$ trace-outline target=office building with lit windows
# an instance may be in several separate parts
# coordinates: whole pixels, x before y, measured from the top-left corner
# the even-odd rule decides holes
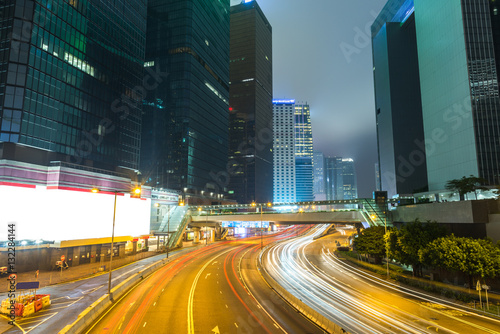
[[[339,200],[343,199],[343,176],[342,157],[325,157],[325,184],[326,200]]]
[[[272,28],[257,2],[248,0],[231,7],[230,38],[230,65],[229,153],[229,164],[230,168],[228,172],[230,197],[240,203],[250,203],[254,201],[258,203],[271,202],[273,197],[273,128],[272,124],[273,114],[272,94],[273,90],[272,43]]]
[[[354,199],[358,198],[357,183],[357,177],[355,167],[354,160],[350,158],[342,158],[342,183],[343,199],[345,200]]]
[[[295,103],[294,120],[295,142],[296,187],[296,197],[297,201],[314,201],[313,188],[313,145],[312,130],[309,105],[302,103]]]
[[[423,134],[416,135],[413,130],[421,126],[417,123],[402,127],[406,130],[393,137],[395,144],[401,140],[409,144],[405,154],[399,154],[395,149],[392,157],[380,158],[380,174],[383,190],[389,190],[389,197],[401,192],[396,187],[394,191],[385,185],[385,180],[393,178],[393,184],[409,181],[425,167],[429,194],[444,192],[447,181],[473,175],[486,179],[490,185],[498,185],[500,181],[500,146],[497,141],[500,136],[500,103],[498,78],[500,66],[499,4],[495,1],[479,0],[389,0],[372,27],[377,115],[379,139],[379,152],[385,151],[391,143],[380,140],[387,129],[400,127],[399,122],[390,119],[391,103],[405,109],[405,115],[413,118],[416,114],[416,101],[420,100]],[[387,169],[387,160],[400,161],[395,170]],[[401,87],[395,87],[392,80],[397,77],[403,78]],[[418,183],[409,188],[418,190]],[[418,63],[418,73],[412,71]],[[418,74],[419,87],[415,87]]]
[[[296,173],[295,158],[295,131],[294,127],[295,107],[295,100],[273,100],[273,123],[274,133],[273,156],[273,203],[289,203],[296,202],[296,181],[295,177]]]
[[[125,0],[118,4],[92,0],[86,1],[22,1],[7,0],[0,3],[0,158],[48,166],[51,161],[90,166],[114,171],[118,167],[136,171],[139,166],[141,123],[141,95],[133,88],[142,84],[144,67],[146,20],[146,0]]]
[[[146,68],[161,74],[158,84],[147,90],[147,95],[143,103],[143,119],[141,155],[141,171],[146,184],[156,188],[166,188],[181,191],[186,196],[207,196],[212,193],[216,200],[227,190],[229,81],[229,0],[149,0],[147,6]]]
[[[325,158],[323,153],[318,151],[313,151],[313,179],[314,187],[313,192],[315,201],[321,201],[326,200],[326,195],[325,164]]]

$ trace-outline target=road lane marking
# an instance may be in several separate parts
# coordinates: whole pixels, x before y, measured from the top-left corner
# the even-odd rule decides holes
[[[187,334],[194,334],[194,316],[193,312],[194,304],[194,292],[199,278],[208,265],[217,258],[221,256],[226,253],[235,250],[231,248],[215,256],[205,263],[204,265],[199,271],[193,282],[190,292],[188,300],[188,320],[187,318],[188,325],[188,329]],[[213,264],[217,263],[217,261],[213,263]]]
[[[32,327],[31,326],[29,330],[24,333],[30,333],[29,332],[42,324],[57,314],[58,313],[54,313],[54,314],[49,317],[48,317],[35,326]],[[22,331],[24,332],[24,330]]]
[[[146,321],[143,325],[143,327],[145,327],[147,322]]]
[[[207,273],[207,276],[206,274],[205,279],[207,279],[211,274],[212,273]]]
[[[131,272],[136,271],[138,272],[140,268],[144,267],[144,265],[137,267],[122,274],[112,279],[112,282]]]
[[[87,294],[87,293],[89,294],[96,291],[105,285],[101,285],[101,286],[94,288],[89,289],[84,291],[81,291],[82,294]]]
[[[234,324],[236,327],[237,329],[238,327],[237,323],[234,323]]]

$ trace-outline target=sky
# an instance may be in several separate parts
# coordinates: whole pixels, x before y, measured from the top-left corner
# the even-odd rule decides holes
[[[306,102],[310,105],[314,149],[322,152],[327,156],[337,156],[355,159],[359,197],[371,197],[375,187],[375,164],[377,159],[375,111],[374,102],[372,53],[369,27],[388,0],[256,0],[273,28],[273,82],[274,98],[284,98],[295,99],[300,102]],[[231,5],[239,4],[242,0],[231,0]]]

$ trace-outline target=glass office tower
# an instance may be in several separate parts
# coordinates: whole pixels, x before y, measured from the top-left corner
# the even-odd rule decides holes
[[[411,194],[428,190],[421,100],[415,25],[415,17],[413,0],[392,0],[385,6],[372,26],[373,74],[374,78],[376,113],[378,151],[381,187],[388,192],[388,196]]]
[[[354,160],[350,158],[342,158],[342,180],[343,198],[341,198],[345,200],[358,198],[357,185],[357,177],[356,173]]]
[[[298,202],[314,200],[313,189],[313,143],[312,130],[309,105],[301,103],[295,103],[294,122],[295,155],[296,187],[296,199]]]
[[[273,197],[273,129],[272,122],[273,113],[272,94],[273,88],[272,73],[272,27],[256,1],[247,1],[231,7],[230,62],[230,99],[229,128],[229,163],[232,169],[229,182],[231,193],[231,197],[240,203],[248,203],[255,201],[260,203],[272,201]]]
[[[326,193],[325,184],[326,186],[325,177],[325,158],[323,153],[318,151],[313,151],[313,177],[314,187],[313,192],[315,201],[319,201],[326,200]]]
[[[146,22],[146,0],[125,0],[109,3],[95,0],[81,1],[55,1],[5,0],[0,5],[0,154],[0,158],[42,164],[56,160],[114,170],[117,166],[133,169],[138,169],[141,125],[141,94],[133,88],[142,84]]]
[[[490,4],[488,0],[443,0],[438,2],[427,0],[415,1],[415,14],[424,125],[427,143],[427,165],[430,190],[443,189],[448,180],[474,175],[485,178],[492,184],[499,184],[500,162],[498,139],[500,135],[499,113],[500,107],[495,49],[490,11]]]
[[[229,0],[149,0],[148,11],[146,56],[145,67],[163,74],[159,85],[148,92],[143,107],[144,111],[141,158],[141,171],[147,184],[153,187],[174,189],[193,194],[223,193],[227,186],[229,83]]]
[[[343,166],[341,157],[325,157],[325,168],[326,196],[326,200],[342,200],[344,195],[343,184],[344,184],[343,177]]]

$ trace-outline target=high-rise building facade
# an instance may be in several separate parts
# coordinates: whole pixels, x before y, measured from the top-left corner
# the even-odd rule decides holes
[[[230,42],[230,101],[229,118],[229,164],[231,168],[229,175],[229,188],[233,199],[240,203],[261,202],[270,202],[273,198],[273,155],[272,151],[273,143],[273,112],[272,93],[273,89],[272,74],[272,27],[256,1],[246,1],[231,7]]]
[[[374,71],[376,116],[380,181],[383,189],[387,191],[390,197],[397,195],[412,194],[418,192],[427,191],[427,175],[421,101],[420,96],[420,81],[418,69],[418,64],[415,23],[412,0],[395,0],[388,3],[381,12],[372,26],[372,46]]]
[[[137,171],[139,164],[142,95],[135,88],[143,84],[146,22],[146,2],[142,0],[125,0],[119,3],[106,3],[94,0],[84,1],[51,1],[5,0],[0,5],[0,158],[46,165],[53,160],[112,170],[120,167]]]
[[[427,165],[429,190],[443,189],[448,180],[474,175],[484,178],[492,185],[499,184],[500,168],[500,102],[498,86],[498,76],[496,64],[500,56],[495,54],[495,42],[490,11],[490,0],[463,0],[459,1],[445,0],[438,3],[427,0],[415,1],[415,16],[424,126],[427,142]]]
[[[296,200],[299,202],[312,201],[314,200],[313,189],[313,143],[312,130],[309,105],[301,103],[296,103],[294,115],[295,145],[296,185]]]
[[[409,35],[404,41],[398,41],[399,53],[416,48],[424,140],[415,137],[411,138],[418,148],[402,158],[406,159],[402,168],[408,179],[414,175],[425,160],[428,188],[429,192],[438,192],[445,189],[447,181],[473,175],[486,179],[490,185],[500,184],[500,146],[497,141],[500,136],[500,102],[498,80],[499,56],[499,32],[498,6],[495,1],[481,0],[445,0],[441,1],[419,0],[390,0],[373,26],[372,31],[379,29],[380,43],[374,43],[375,90],[378,97],[391,96],[404,100],[407,95],[387,86],[387,81],[392,79],[391,72],[379,80],[377,76],[387,70],[376,59],[375,53],[383,54],[377,47],[383,49],[384,39],[397,41],[397,36],[392,34],[399,29],[386,22],[398,22],[402,30],[405,26],[413,29],[414,20],[415,41],[408,44],[414,38]],[[380,159],[381,166],[382,190],[390,190],[384,188],[384,161]],[[379,151],[387,149],[379,139]],[[399,140],[409,136],[405,133],[397,136]],[[386,38],[380,35],[383,29],[387,30]],[[394,48],[387,47],[395,55],[399,54]],[[401,158],[395,151],[393,160]],[[413,56],[404,59],[414,63]],[[393,176],[398,181],[399,176],[396,172]],[[402,65],[394,67],[401,70]],[[386,100],[381,104],[389,105]],[[411,130],[412,126],[404,129]],[[406,64],[406,68],[413,67]]]
[[[145,66],[154,72],[164,73],[161,82],[152,89],[148,89],[143,108],[144,112],[142,138],[141,163],[141,171],[147,184],[153,187],[174,189],[193,194],[222,193],[227,189],[229,82],[229,0],[149,0],[148,5],[148,16]]]
[[[321,201],[326,200],[326,195],[325,164],[325,158],[323,153],[318,151],[313,151],[313,177],[314,187],[313,191],[314,195],[314,201]]]
[[[295,176],[296,172],[295,159],[295,132],[294,128],[295,106],[295,100],[273,100],[273,122],[274,134],[273,157],[274,164],[273,171],[273,203],[291,203],[296,202],[296,181]]]
[[[354,160],[350,158],[342,158],[342,179],[343,199],[345,200],[354,199],[358,198],[357,185],[357,177],[356,173]]]
[[[325,157],[325,180],[326,200],[342,200],[344,195],[343,184],[343,174],[342,157]]]

